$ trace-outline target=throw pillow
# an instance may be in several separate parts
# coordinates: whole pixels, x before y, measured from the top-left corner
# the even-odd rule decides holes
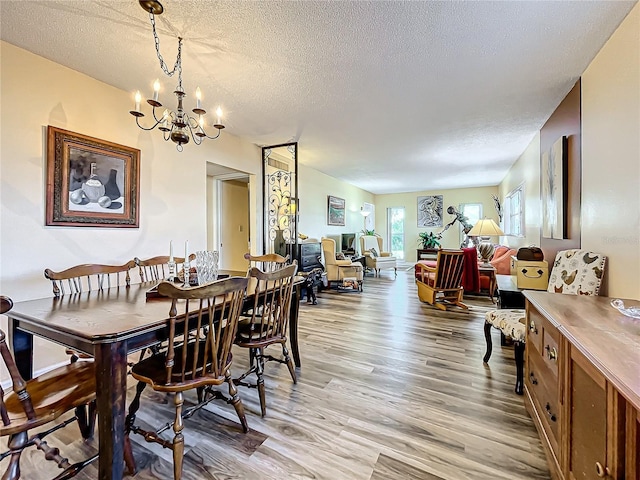
[[[344,254],[342,252],[338,252],[337,254],[336,252],[336,260],[344,260],[345,258]]]
[[[378,253],[376,249],[374,248],[370,248],[370,252],[372,257],[378,257]]]

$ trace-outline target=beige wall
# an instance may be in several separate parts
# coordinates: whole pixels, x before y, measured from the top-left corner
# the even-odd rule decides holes
[[[603,253],[609,258],[603,291],[604,295],[640,299],[640,5],[636,5],[585,71],[581,79],[582,97],[581,103],[582,127],[582,181],[581,248]],[[507,238],[509,245],[516,247],[531,244],[539,245],[541,214],[539,183],[540,147],[537,135],[499,186],[501,198],[521,182],[525,181],[525,202],[526,239]]]
[[[541,206],[540,193],[540,136],[538,132],[523,153],[509,171],[499,186],[499,197],[504,205],[505,196],[524,182],[525,208],[524,216],[525,224],[524,237],[504,236],[503,240],[504,244],[516,249],[522,246],[540,245]]]
[[[371,193],[300,164],[299,169],[299,191],[300,207],[299,232],[319,240],[323,236],[335,238],[339,238],[341,233],[349,233],[360,232],[364,227],[364,221],[359,212],[364,202],[374,203],[374,197]],[[346,211],[345,226],[327,226],[327,195],[339,197],[345,199]],[[301,158],[304,154],[302,147],[299,154]]]
[[[640,3],[631,12],[597,55],[582,76],[582,131],[583,137],[582,152],[582,247],[608,255],[607,279],[609,296],[615,296],[640,299]]]
[[[437,233],[444,227],[426,228],[417,228],[417,197],[428,195],[443,195],[443,225],[449,223],[454,217],[446,213],[446,209],[452,205],[457,208],[462,203],[482,203],[484,216],[491,218],[498,222],[497,214],[491,194],[498,194],[497,187],[483,187],[479,188],[456,189],[380,195],[375,196],[376,215],[375,224],[375,230],[383,237],[385,250],[388,248],[387,215],[387,209],[391,207],[405,207],[405,261],[412,262],[416,260],[416,251],[418,247],[418,234],[424,231]],[[458,248],[460,244],[460,230],[459,223],[456,223],[443,234],[441,244],[443,248]],[[499,238],[493,241],[502,241],[504,237]]]

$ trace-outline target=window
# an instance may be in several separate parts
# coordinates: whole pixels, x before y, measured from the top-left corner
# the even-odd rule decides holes
[[[468,224],[474,226],[477,222],[483,218],[483,204],[479,203],[469,203],[465,204],[459,204],[459,210],[462,215],[467,218]],[[460,223],[459,227],[460,231],[460,242],[462,246],[465,242],[466,235],[464,232],[464,226]]]
[[[522,237],[524,236],[524,184],[522,184],[507,194],[504,206],[504,234]]]
[[[389,234],[388,244],[390,245],[391,254],[398,259],[404,259],[404,227],[405,211],[404,207],[392,207],[387,209],[388,230]]]

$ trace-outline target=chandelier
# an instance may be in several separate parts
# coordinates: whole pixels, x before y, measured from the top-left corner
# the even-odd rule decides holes
[[[177,71],[178,77],[178,84],[174,93],[177,98],[177,106],[175,110],[164,109],[163,113],[159,116],[157,109],[162,109],[163,105],[159,100],[160,80],[154,81],[154,90],[152,99],[147,99],[147,103],[153,108],[152,113],[155,123],[148,128],[140,124],[140,119],[146,115],[140,111],[141,95],[138,90],[135,95],[135,109],[128,112],[136,118],[136,124],[143,130],[150,131],[156,128],[163,132],[164,141],[172,140],[175,144],[178,151],[183,152],[183,145],[188,143],[192,138],[195,144],[200,145],[204,138],[215,139],[220,136],[221,130],[225,128],[221,123],[222,112],[219,106],[216,112],[218,122],[212,125],[217,131],[216,136],[209,136],[205,131],[205,117],[206,112],[201,105],[201,92],[199,86],[196,90],[196,106],[192,111],[194,115],[190,114],[183,109],[183,101],[185,94],[182,84],[182,66],[181,62],[182,38],[178,36],[178,50],[176,62],[172,70],[168,69],[160,52],[159,39],[156,31],[155,16],[163,13],[163,7],[160,2],[153,0],[139,0],[140,5],[149,15],[154,37],[157,56],[163,71],[167,76],[172,77]]]

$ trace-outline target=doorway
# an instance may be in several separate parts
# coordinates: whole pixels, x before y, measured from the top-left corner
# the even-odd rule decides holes
[[[219,266],[220,270],[245,271],[247,267],[247,261],[242,257],[245,253],[250,252],[251,225],[250,200],[250,177],[248,173],[211,163],[207,163],[207,250],[219,250]]]

